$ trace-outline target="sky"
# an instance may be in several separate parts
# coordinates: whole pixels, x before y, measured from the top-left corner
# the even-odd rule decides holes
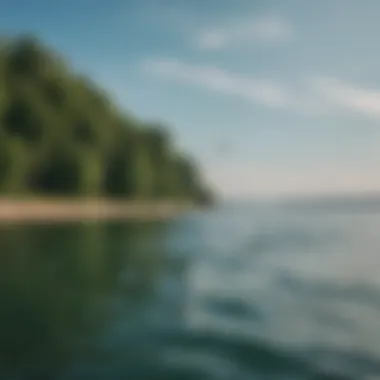
[[[196,157],[204,176],[220,195],[230,198],[345,192],[380,191],[380,50],[378,46],[380,1],[375,0],[85,0],[0,0],[0,34],[32,33],[62,53],[75,70],[86,73],[108,91],[118,105],[143,119],[163,122],[169,127],[181,147]]]

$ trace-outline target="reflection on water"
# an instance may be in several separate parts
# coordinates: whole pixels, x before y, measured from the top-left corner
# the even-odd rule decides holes
[[[301,210],[276,206],[227,206],[204,213],[195,213],[175,222],[148,224],[98,223],[34,226],[0,226],[0,379],[9,380],[49,379],[66,380],[179,379],[214,380],[289,379],[380,379],[380,234],[380,214],[367,209],[325,211],[311,208]]]
[[[2,379],[8,374],[24,374],[24,378],[30,378],[34,372],[38,377],[45,373],[48,379],[59,367],[62,371],[76,359],[86,357],[96,347],[95,342],[102,330],[112,323],[121,308],[127,306],[119,301],[126,300],[137,303],[147,297],[152,290],[155,278],[161,269],[163,261],[160,230],[161,226],[78,224],[79,225],[51,226],[1,227],[0,232],[0,351]]]

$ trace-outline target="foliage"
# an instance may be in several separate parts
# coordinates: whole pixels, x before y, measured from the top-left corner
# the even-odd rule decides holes
[[[166,128],[156,123],[144,123],[118,109],[109,96],[89,79],[70,70],[63,59],[32,37],[19,37],[2,43],[0,50],[0,193],[11,195],[21,193],[52,195],[121,197],[127,199],[183,198],[203,202],[211,199],[200,180],[194,163],[177,152]]]

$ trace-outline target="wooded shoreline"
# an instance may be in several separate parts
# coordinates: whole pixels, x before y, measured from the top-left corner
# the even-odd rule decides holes
[[[92,221],[101,220],[150,221],[169,219],[197,209],[198,207],[192,202],[161,201],[157,202],[149,201],[145,202],[139,201],[124,201],[97,199],[37,199],[28,200],[0,199],[0,223],[13,223],[58,222]]]
[[[183,151],[171,134],[171,129],[160,122],[140,119],[120,107],[114,97],[85,75],[74,70],[65,59],[31,35],[6,39],[0,49],[0,195],[6,197],[25,196],[82,198],[115,199],[132,202],[142,199],[153,202],[170,199],[174,200],[185,199],[201,204],[208,203],[213,197],[197,163],[187,152]],[[86,206],[68,210],[62,210],[67,206],[49,205],[49,212],[40,205],[44,211],[35,211],[37,207],[28,205],[27,210],[21,210],[14,204],[6,206],[6,210],[13,208],[15,215],[44,214],[65,215],[118,215],[123,212],[110,205],[112,211],[99,211],[109,207],[108,201],[106,205]],[[167,205],[154,213],[167,213]],[[148,213],[140,208],[139,215]]]

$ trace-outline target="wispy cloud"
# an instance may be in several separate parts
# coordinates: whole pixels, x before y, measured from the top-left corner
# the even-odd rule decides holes
[[[333,78],[318,77],[310,80],[310,84],[313,90],[314,90],[321,96],[323,101],[327,103],[331,106],[342,108],[368,115],[372,115],[380,118],[380,89],[377,90],[373,89],[367,89]]]
[[[223,70],[215,66],[209,66],[188,64],[177,60],[162,59],[148,61],[143,64],[143,68],[156,76],[162,77],[184,84],[201,87],[205,89],[229,95],[238,97],[247,101],[270,107],[284,107],[289,106],[292,102],[291,96],[285,88],[279,84],[269,80],[265,80]]]
[[[196,42],[199,48],[209,50],[215,50],[238,45],[236,44],[255,42],[269,43],[289,41],[293,36],[293,29],[290,23],[281,16],[274,14],[269,14],[258,17],[244,18],[222,26],[211,27],[201,31],[197,37]]]

